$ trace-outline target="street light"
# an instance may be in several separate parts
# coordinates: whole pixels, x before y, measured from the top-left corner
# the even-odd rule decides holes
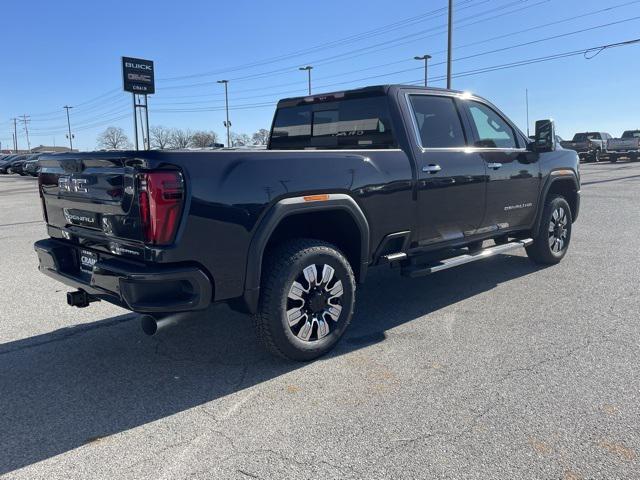
[[[423,60],[424,62],[424,85],[426,88],[428,81],[428,60],[432,58],[430,55],[426,55],[420,56],[415,56],[414,59],[417,60]]]
[[[228,86],[229,80],[218,80],[217,83],[224,84],[225,94],[226,121],[222,123],[227,128],[227,147],[231,147],[230,132],[231,123],[229,119],[228,93]]]
[[[299,68],[300,71],[305,71],[306,69],[308,76],[308,94],[311,95],[311,71],[313,68],[313,66],[307,65],[308,66],[300,67]]]

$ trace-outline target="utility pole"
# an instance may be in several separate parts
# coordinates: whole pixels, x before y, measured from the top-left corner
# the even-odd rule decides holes
[[[225,94],[225,99],[226,121],[222,123],[226,127],[227,133],[227,147],[230,148],[231,146],[230,131],[231,123],[229,119],[229,115],[228,92],[228,86],[229,80],[218,80],[217,83],[224,84]]]
[[[308,66],[300,67],[299,66],[299,70],[302,71],[307,71],[308,77],[308,95],[311,95],[311,71],[313,68],[313,66],[307,65]]]
[[[28,128],[28,124],[30,121],[30,116],[23,114],[22,118],[20,120],[23,124],[26,136],[29,154],[31,151]]]
[[[526,112],[527,132],[527,137],[531,136],[530,135],[529,118],[529,106],[528,87],[526,90]]]
[[[452,39],[453,31],[452,33],[453,23],[453,0],[449,0],[448,15],[448,41],[447,64],[447,89],[452,89]]]
[[[417,60],[423,60],[424,62],[424,86],[427,87],[428,81],[428,60],[432,58],[430,55],[426,55],[420,56],[415,56],[414,59]]]
[[[17,118],[13,118],[14,130],[13,134],[14,142],[14,152],[16,152],[17,154],[18,149],[17,130]]]
[[[73,136],[71,132],[69,110],[74,107],[65,105],[63,108],[66,110],[66,113],[68,125],[68,136],[70,148],[71,151],[73,151],[73,144],[72,142]]]

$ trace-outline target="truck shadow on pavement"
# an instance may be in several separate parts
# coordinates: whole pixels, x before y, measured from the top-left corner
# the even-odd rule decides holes
[[[0,475],[42,461],[92,442],[207,403],[306,366],[273,358],[258,346],[248,317],[233,312],[224,306],[215,306],[208,314],[207,321],[194,320],[152,338],[144,336],[134,315],[125,315],[0,345]],[[384,340],[387,330],[494,288],[498,284],[532,273],[538,269],[523,256],[498,256],[492,259],[416,280],[402,278],[398,272],[385,268],[373,269],[366,285],[359,287],[356,314],[346,336],[325,361]],[[207,410],[216,416],[216,404],[207,406]]]

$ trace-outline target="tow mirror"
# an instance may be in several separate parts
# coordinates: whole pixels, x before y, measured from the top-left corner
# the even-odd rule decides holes
[[[538,152],[548,152],[556,150],[556,144],[555,125],[553,120],[538,120],[535,124],[535,131],[534,150]]]

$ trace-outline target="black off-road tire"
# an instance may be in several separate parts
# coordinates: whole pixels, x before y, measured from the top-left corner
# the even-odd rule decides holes
[[[572,213],[569,204],[563,196],[557,195],[552,195],[547,198],[542,215],[538,231],[534,233],[534,241],[532,245],[525,248],[528,256],[533,262],[545,265],[556,264],[560,262],[565,256],[570,244],[572,227]],[[555,225],[552,230],[552,225]],[[566,232],[563,237],[563,232]]]
[[[356,286],[354,273],[348,261],[338,248],[328,242],[312,239],[294,239],[279,245],[268,252],[262,273],[261,291],[258,312],[254,317],[254,325],[258,339],[268,351],[283,358],[298,361],[310,361],[328,352],[336,345],[351,321],[354,312]],[[299,338],[294,331],[297,326],[290,326],[287,314],[288,309],[293,310],[290,297],[291,289],[296,281],[309,290],[313,290],[311,282],[305,283],[304,269],[312,265],[317,269],[322,266],[316,276],[322,278],[324,265],[329,265],[334,271],[332,281],[326,285],[326,289],[340,281],[343,292],[339,298],[332,300],[339,303],[341,311],[336,321],[326,315],[329,333],[320,338],[320,323],[314,323],[310,313],[308,317],[317,338],[306,340]],[[315,286],[319,293],[325,294],[324,286]],[[302,303],[310,306],[312,302],[308,299]],[[302,325],[306,324],[303,318]]]

